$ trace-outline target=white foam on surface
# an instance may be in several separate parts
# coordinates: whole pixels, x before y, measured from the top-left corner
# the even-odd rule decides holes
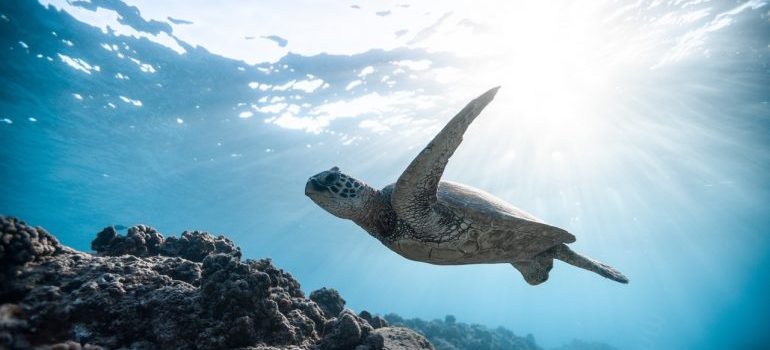
[[[141,100],[136,99],[132,99],[121,95],[121,96],[118,97],[124,102],[128,104],[130,104],[137,107],[141,107],[143,104]]]
[[[312,79],[310,80],[301,80],[296,82],[292,87],[293,90],[299,90],[303,91],[307,93],[311,93],[322,86],[324,83],[324,81],[320,79]]]
[[[57,54],[61,61],[76,70],[78,70],[90,75],[92,71],[100,71],[100,66],[93,66],[84,60],[79,58],[74,58],[64,54],[59,53]]]

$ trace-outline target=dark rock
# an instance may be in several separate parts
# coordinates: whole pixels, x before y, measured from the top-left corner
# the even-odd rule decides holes
[[[332,319],[327,322],[324,328],[324,337],[321,345],[321,349],[353,349],[370,335],[373,329],[365,320],[357,316],[349,310],[343,310],[337,317]]]
[[[502,328],[490,330],[482,326],[458,323],[450,315],[443,321],[406,320],[395,315],[386,315],[387,320],[364,311],[359,315],[345,308],[345,301],[335,289],[321,288],[305,298],[299,283],[288,273],[274,266],[269,259],[241,261],[239,248],[222,236],[215,238],[206,233],[196,231],[183,233],[181,238],[165,238],[156,230],[144,225],[133,226],[124,237],[111,227],[103,229],[91,244],[97,255],[78,252],[59,244],[57,240],[42,228],[33,228],[16,219],[0,217],[0,262],[0,349],[97,349],[101,348],[152,349],[178,349],[333,350],[434,349],[423,336],[405,328],[388,327],[388,323],[412,328],[436,344],[436,349],[490,349],[537,350],[533,337],[519,337]],[[569,349],[605,349],[593,343],[573,343]]]
[[[25,264],[32,261],[39,261],[43,258],[59,254],[67,248],[60,245],[57,239],[41,227],[31,227],[24,222],[15,218],[0,216],[0,285],[7,285],[12,278],[18,273],[20,268]],[[2,294],[0,294],[0,301],[5,302]]]
[[[271,259],[262,259],[258,260],[247,260],[247,264],[251,265],[252,267],[268,274],[270,278],[271,287],[279,287],[283,289],[293,297],[304,298],[304,293],[301,291],[299,282],[294,279],[290,274],[279,268],[273,265]]]
[[[211,254],[230,254],[238,258],[241,258],[241,250],[231,240],[223,236],[214,237],[205,232],[197,231],[185,231],[179,238],[171,237],[161,247],[161,254],[167,256],[177,256],[191,261],[200,262],[207,256]]]
[[[150,349],[154,348],[205,349],[249,348],[254,349],[353,349],[364,342],[373,330],[368,321],[347,310],[340,312],[345,302],[335,290],[325,289],[314,294],[324,305],[305,298],[299,283],[288,273],[274,266],[269,259],[240,261],[240,250],[228,239],[196,231],[183,233],[181,238],[164,239],[158,231],[143,225],[134,226],[122,237],[112,226],[102,230],[91,244],[98,256],[82,253],[59,245],[55,238],[40,228],[34,229],[15,219],[2,217],[5,266],[17,266],[13,273],[5,274],[5,282],[0,287],[0,348],[93,349],[95,344],[107,348]],[[327,319],[321,305],[333,306],[340,318]]]
[[[40,227],[33,227],[29,226],[24,222],[12,217],[6,217],[0,216],[0,266],[4,267],[21,265],[39,258],[53,255],[61,251],[62,247],[56,238]]]
[[[202,276],[201,264],[177,257],[176,258],[164,259],[162,263],[153,265],[152,268],[159,273],[170,277],[173,279],[186,282],[196,286],[200,285],[201,274]]]
[[[304,298],[299,284],[290,274],[273,266],[271,260],[241,261],[239,249],[224,237],[214,238],[202,232],[187,232],[178,240],[164,240],[162,235],[148,226],[133,226],[123,238],[111,226],[99,233],[92,246],[101,257],[60,248],[54,238],[41,229],[31,229],[36,233],[19,245],[15,233],[28,230],[27,226],[14,219],[2,218],[4,236],[11,237],[7,256],[24,256],[12,261],[20,267],[0,288],[0,300],[8,303],[0,309],[0,347],[18,347],[31,346],[66,349],[81,344],[96,344],[108,348],[183,348],[216,349],[265,346],[295,346],[308,350],[320,341],[322,328],[326,320],[317,304]],[[27,319],[17,315],[31,315]]]
[[[392,327],[397,326],[410,328],[425,336],[433,345],[438,350],[476,349],[481,350],[541,350],[531,335],[523,337],[516,335],[509,330],[500,327],[492,329],[479,325],[456,322],[454,316],[449,315],[443,320],[424,321],[419,319],[404,319],[396,315],[389,314],[384,316]]]
[[[97,237],[92,241],[91,245],[92,249],[101,255],[108,256],[118,256],[127,254],[137,256],[151,256],[158,255],[164,242],[164,238],[162,234],[155,229],[151,227],[143,225],[138,225],[129,228],[125,236],[118,235],[114,227],[107,227],[97,234]]]
[[[383,328],[384,327],[388,327],[388,322],[383,318],[378,315],[373,316],[368,311],[364,310],[358,316],[364,319],[375,329]]]
[[[29,329],[29,326],[22,308],[16,304],[2,304],[0,307],[0,349],[21,349],[29,347],[29,343],[23,335],[21,334]]]
[[[330,318],[335,317],[344,309],[346,302],[340,295],[338,291],[334,289],[325,287],[315,291],[310,294],[310,299],[316,302],[321,308],[326,316]]]
[[[208,233],[199,231],[184,231],[180,237],[171,237],[165,240],[163,235],[154,228],[143,225],[137,225],[129,228],[125,236],[121,236],[113,226],[107,227],[97,234],[91,245],[92,249],[102,256],[109,256],[132,255],[140,257],[160,255],[174,257],[179,257],[194,262],[202,262],[209,254],[230,254],[240,259],[241,251],[232,241],[223,236],[214,237]]]
[[[104,253],[110,250],[111,243],[118,238],[118,234],[114,226],[108,226],[98,233],[96,238],[91,242],[91,249],[96,252],[102,254],[107,255],[111,255]]]
[[[356,348],[356,350],[413,350],[418,349],[433,350],[434,348],[426,338],[410,329],[398,327],[392,327],[388,328],[382,328],[374,330],[366,339],[364,344]]]

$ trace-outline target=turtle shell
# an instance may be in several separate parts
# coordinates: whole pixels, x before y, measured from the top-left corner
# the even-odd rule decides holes
[[[469,263],[515,261],[528,261],[536,255],[562,243],[571,243],[575,241],[575,236],[565,230],[545,223],[536,217],[482,190],[454,182],[442,181],[438,187],[436,205],[451,211],[458,220],[456,239],[472,241],[455,242],[454,246],[473,247],[463,259]],[[447,233],[447,227],[435,227],[435,233]]]

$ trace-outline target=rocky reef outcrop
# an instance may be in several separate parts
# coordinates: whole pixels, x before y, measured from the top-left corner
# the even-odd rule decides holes
[[[163,256],[178,257],[195,262],[201,262],[208,256],[214,254],[228,254],[241,258],[241,251],[231,240],[223,236],[214,237],[206,232],[194,231],[185,231],[178,237],[170,237],[165,240],[163,235],[153,228],[145,225],[138,225],[129,228],[126,235],[119,235],[116,229],[111,226],[102,230],[92,242],[91,247],[97,254],[104,256],[117,256],[129,254],[140,257],[161,255]]]
[[[516,335],[511,331],[501,327],[493,329],[480,325],[457,322],[455,318],[450,315],[441,320],[425,321],[417,318],[411,319],[406,319],[394,314],[389,314],[384,317],[389,324],[412,329],[424,335],[434,345],[437,350],[459,350],[463,349],[486,350],[543,350],[536,343],[533,335],[520,336]]]
[[[406,319],[394,314],[386,314],[383,321],[395,326],[409,328],[425,336],[437,350],[543,350],[537,343],[533,335],[520,336],[503,327],[491,328],[482,325],[457,322],[454,316],[448,315],[442,320],[438,319],[430,321],[426,321],[418,318]],[[616,348],[602,342],[588,342],[575,339],[572,342],[551,350],[616,350]]]
[[[551,350],[616,350],[618,349],[606,343],[598,342],[594,342],[584,341],[577,339],[573,339],[571,342]]]
[[[270,260],[242,260],[240,250],[227,238],[196,231],[183,233],[180,237],[167,238],[151,227],[140,225],[129,228],[127,235],[120,235],[111,226],[98,233],[91,245],[96,254],[79,252],[62,245],[43,228],[31,226],[14,218],[0,216],[0,349],[87,349],[110,348],[145,349],[339,349],[362,350],[403,349],[433,349],[432,345],[421,335],[409,329],[389,326],[385,320],[365,312],[358,315],[344,308],[345,301],[335,290],[325,288],[314,292],[307,299],[297,281],[288,273],[274,266]]]
[[[393,314],[382,317],[363,310],[357,314],[346,308],[344,298],[334,289],[322,288],[305,297],[298,281],[267,259],[255,260],[241,258],[241,250],[228,238],[197,231],[186,231],[178,237],[165,237],[152,227],[141,225],[130,227],[124,236],[111,226],[98,233],[92,243],[93,254],[76,251],[63,245],[42,227],[33,227],[15,218],[0,216],[0,349],[198,349],[389,350],[424,349],[453,350],[541,350],[531,335],[518,336],[509,330],[462,323],[449,316],[442,320],[405,319]],[[609,344],[575,341],[558,349],[613,349]]]

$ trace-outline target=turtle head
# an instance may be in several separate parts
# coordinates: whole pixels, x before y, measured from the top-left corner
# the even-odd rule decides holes
[[[371,187],[356,179],[339,171],[339,167],[335,167],[319,173],[309,178],[306,184],[305,193],[311,200],[330,213],[338,217],[346,219],[355,219],[360,217],[365,214],[367,203],[374,191]]]

